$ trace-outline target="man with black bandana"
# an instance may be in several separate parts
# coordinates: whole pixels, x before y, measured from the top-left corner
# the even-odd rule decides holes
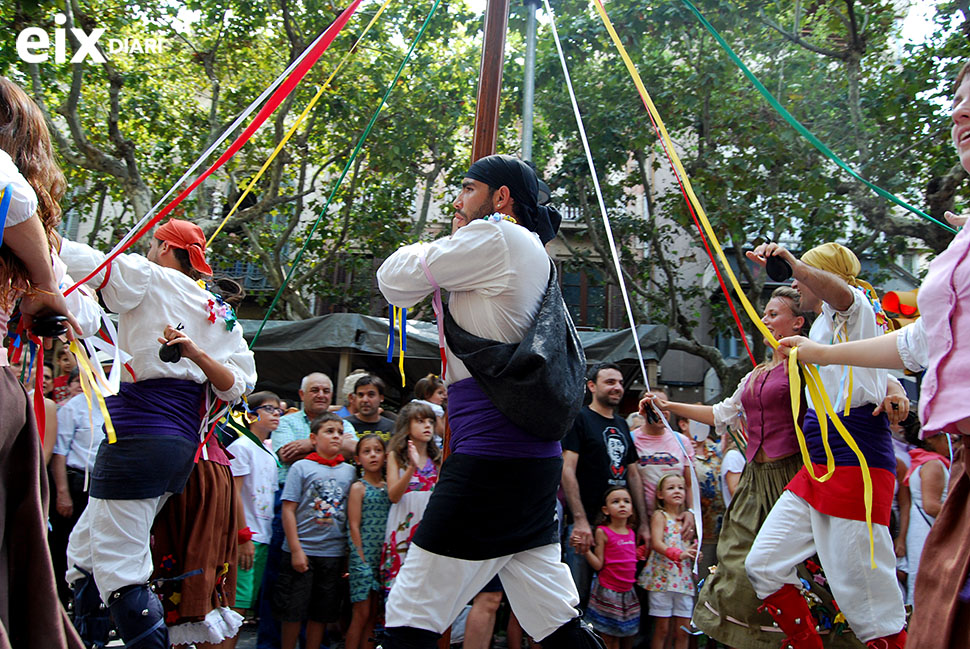
[[[560,442],[521,428],[499,411],[451,348],[445,347],[447,365],[443,377],[448,388],[450,453],[387,603],[385,649],[430,649],[463,607],[497,573],[523,629],[546,649],[598,647],[601,641],[579,621],[577,590],[561,557],[555,508],[562,463]],[[452,236],[429,243],[404,246],[385,261],[378,272],[380,290],[392,305],[413,307],[437,287],[449,291],[448,310],[457,325],[476,336],[505,343],[519,343],[533,326],[550,281],[551,264],[543,245],[554,237],[562,217],[554,209],[538,204],[536,172],[514,157],[494,155],[476,161],[465,176],[455,207]]]

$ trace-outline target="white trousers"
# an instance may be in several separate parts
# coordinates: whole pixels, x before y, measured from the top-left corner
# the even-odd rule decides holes
[[[106,603],[111,593],[126,585],[147,583],[152,573],[153,565],[150,548],[151,529],[154,519],[171,494],[167,493],[154,498],[130,500],[102,499],[92,497],[73,530],[70,537],[67,550],[68,570],[65,577],[69,584],[85,576],[78,568],[92,574],[102,598]]]
[[[834,598],[858,639],[863,642],[895,634],[903,628],[905,620],[903,600],[895,575],[895,556],[891,537],[887,526],[873,524],[876,569],[870,567],[869,539],[866,522],[825,515],[817,511],[805,500],[789,491],[785,491],[770,511],[751,548],[745,562],[746,572],[758,597],[764,599],[788,583],[802,588],[795,567],[817,553]]]
[[[408,551],[405,561],[391,589],[386,608],[386,627],[408,626],[443,634],[464,607],[497,573],[523,630],[534,639],[541,640],[578,615],[579,596],[568,568],[561,560],[560,544],[550,544],[522,552],[482,561],[463,560],[432,553],[412,544]]]

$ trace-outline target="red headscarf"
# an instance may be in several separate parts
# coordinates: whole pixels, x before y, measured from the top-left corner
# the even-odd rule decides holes
[[[214,273],[205,260],[205,252],[206,240],[202,230],[196,225],[187,221],[175,219],[171,219],[156,230],[154,237],[159,240],[167,242],[171,246],[187,251],[192,268],[205,275],[210,276]]]

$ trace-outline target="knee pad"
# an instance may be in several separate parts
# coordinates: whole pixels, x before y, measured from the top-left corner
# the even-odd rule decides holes
[[[112,593],[109,598],[108,608],[127,649],[169,649],[168,630],[164,623],[164,610],[160,600],[147,584],[137,584],[124,587]]]
[[[71,586],[73,593],[73,623],[85,646],[91,649],[103,649],[109,640],[109,636],[111,628],[111,619],[107,608],[101,599],[98,588],[91,574],[81,570],[84,577],[75,581]]]
[[[606,645],[589,624],[585,622],[580,618],[576,617],[560,627],[547,637],[539,641],[543,649],[606,649]]]
[[[381,645],[382,649],[435,649],[438,640],[441,636],[436,632],[410,627],[391,627],[385,628]]]

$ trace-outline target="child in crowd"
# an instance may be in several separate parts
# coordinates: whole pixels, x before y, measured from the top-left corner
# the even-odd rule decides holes
[[[263,443],[278,426],[282,413],[279,397],[272,392],[262,391],[250,395],[247,400],[249,409],[256,418],[247,425],[258,442],[242,434],[228,446],[235,491],[239,496],[241,507],[238,536],[236,597],[234,609],[245,617],[251,617],[258,601],[272,531],[271,527],[274,513],[274,496],[278,487],[277,474],[278,463],[274,453]],[[233,647],[238,635],[229,641]]]
[[[595,534],[595,546],[586,552],[586,559],[597,574],[590,595],[586,617],[605,642],[608,649],[630,649],[639,628],[640,605],[633,587],[636,577],[637,548],[635,531],[638,523],[630,493],[624,486],[612,486],[605,492],[605,501]]]
[[[293,464],[287,476],[282,495],[282,520],[285,536],[279,577],[274,595],[274,612],[282,626],[281,649],[295,649],[302,621],[306,621],[306,649],[319,649],[326,623],[338,621],[344,595],[343,578],[347,567],[346,496],[356,477],[356,470],[345,462],[340,450],[343,439],[343,420],[334,413],[326,412],[312,421],[310,438],[315,451]]]
[[[395,433],[390,441],[387,463],[388,498],[392,504],[388,514],[385,539],[381,557],[382,577],[385,594],[389,592],[403,563],[412,539],[420,522],[438,477],[441,452],[433,440],[435,415],[430,406],[419,402],[411,402],[402,407],[395,424]]]
[[[685,512],[686,486],[683,475],[669,471],[661,477],[656,490],[656,507],[651,520],[651,553],[639,577],[639,585],[649,592],[650,615],[654,617],[654,631],[651,645],[652,649],[666,649],[671,628],[671,617],[673,621],[674,649],[686,649],[689,637],[683,627],[689,626],[693,607],[694,584],[691,575],[691,563],[697,555],[696,541],[689,545],[683,540],[681,517]]]
[[[442,379],[434,374],[429,374],[416,383],[414,389],[414,396],[416,401],[429,405],[436,415],[435,442],[443,445],[445,430],[444,418],[447,399],[447,390]]]
[[[384,441],[377,434],[367,434],[356,443],[355,460],[363,472],[361,479],[354,483],[350,490],[347,507],[350,541],[349,579],[350,583],[350,600],[352,604],[352,620],[345,639],[345,649],[374,648],[373,634],[375,625],[380,616],[381,598],[381,585],[377,578],[379,573],[381,552],[390,505],[384,474],[386,451]]]

